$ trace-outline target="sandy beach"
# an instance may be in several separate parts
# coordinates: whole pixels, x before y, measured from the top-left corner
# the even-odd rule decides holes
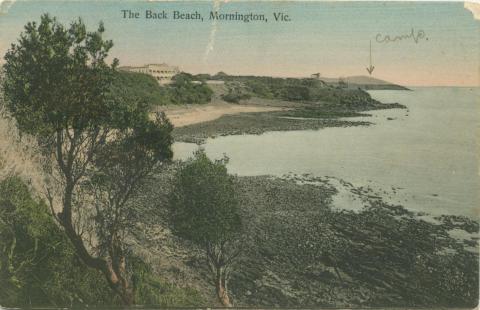
[[[193,105],[175,106],[163,106],[159,107],[158,111],[162,111],[166,113],[167,116],[175,127],[181,127],[194,124],[215,120],[225,115],[229,115],[242,113],[261,112],[278,111],[285,110],[285,108],[279,107],[268,107],[252,105],[229,104],[225,103],[223,104]]]

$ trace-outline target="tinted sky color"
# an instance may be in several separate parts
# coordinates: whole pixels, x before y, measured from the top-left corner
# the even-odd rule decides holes
[[[16,41],[26,21],[39,20],[40,14],[46,12],[58,17],[61,22],[67,23],[80,16],[93,31],[100,20],[104,21],[108,37],[116,43],[110,55],[120,59],[122,65],[138,65],[163,62],[180,66],[182,70],[195,73],[202,72],[212,73],[224,71],[230,74],[245,74],[300,77],[319,72],[324,76],[330,77],[368,74],[365,68],[369,65],[369,42],[372,40],[373,76],[405,85],[420,86],[442,85],[475,86],[479,84],[480,34],[480,21],[474,19],[472,13],[464,8],[464,3],[410,2],[266,2],[244,1],[219,2],[219,13],[250,13],[265,14],[270,22],[217,22],[216,27],[207,18],[215,4],[210,1],[185,2],[105,1],[20,1],[14,3],[6,14],[0,15],[0,54],[4,54],[12,42]],[[161,20],[130,20],[122,18],[122,9],[130,9],[144,15],[145,10],[199,12],[204,16],[205,22]],[[417,44],[412,38],[387,44],[376,43],[377,34],[394,36],[410,34],[413,27],[415,32],[423,30],[428,40],[421,38]],[[284,12],[291,16],[292,21],[288,23],[277,23],[273,21],[273,12]],[[207,53],[208,44],[214,48]]]

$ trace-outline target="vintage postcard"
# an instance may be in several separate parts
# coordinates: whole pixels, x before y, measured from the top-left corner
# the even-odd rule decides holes
[[[480,2],[302,1],[212,0],[186,1],[0,0],[0,308],[313,308],[477,308],[479,299],[480,113]]]

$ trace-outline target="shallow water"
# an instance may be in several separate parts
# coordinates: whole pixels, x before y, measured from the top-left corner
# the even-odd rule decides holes
[[[479,150],[478,142],[480,119],[480,88],[415,88],[414,91],[369,91],[373,97],[383,102],[398,102],[408,106],[407,110],[400,109],[373,111],[371,117],[354,119],[371,121],[375,125],[368,126],[285,132],[271,132],[260,135],[227,136],[207,140],[204,146],[209,157],[220,158],[225,153],[230,159],[228,166],[229,172],[241,175],[283,175],[289,173],[335,177],[350,182],[355,186],[369,186],[390,201],[401,204],[410,209],[434,214],[458,214],[478,217],[478,207],[480,203],[480,184],[478,158]],[[175,158],[187,158],[197,146],[186,143],[175,143],[174,148]]]

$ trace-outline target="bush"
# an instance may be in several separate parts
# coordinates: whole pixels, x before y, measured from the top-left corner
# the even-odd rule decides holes
[[[134,271],[133,283],[136,287],[135,298],[139,304],[146,305],[154,305],[157,307],[197,307],[202,306],[206,303],[198,291],[191,288],[179,288],[171,284],[164,281],[152,273],[152,268],[141,259],[137,257],[130,258]]]
[[[222,95],[222,99],[225,101],[232,103],[238,103],[242,100],[247,100],[251,98],[251,95],[245,93],[241,93],[229,92],[229,93]]]
[[[239,103],[241,99],[242,100],[246,100],[251,98],[251,94],[250,93],[242,83],[236,82],[227,82],[226,85],[228,89],[228,93],[222,95],[222,99],[228,102],[233,103]]]
[[[200,74],[195,82],[192,75],[185,73],[180,73],[173,78],[172,84],[164,86],[160,86],[156,80],[151,76],[147,74],[121,71],[117,71],[110,91],[114,94],[121,94],[131,102],[141,102],[150,107],[157,105],[180,104],[204,104],[210,102],[214,92],[206,85],[205,80],[208,77]]]
[[[101,274],[83,265],[76,256],[73,248],[63,233],[53,221],[45,204],[41,202],[37,202],[32,198],[26,185],[17,177],[10,177],[0,182],[0,281],[2,285],[0,292],[0,303],[4,306],[49,306],[96,305],[109,304],[113,303],[112,294]]]
[[[84,265],[77,257],[69,241],[53,220],[46,205],[42,202],[37,202],[32,198],[27,186],[17,177],[10,177],[0,182],[0,305],[10,307],[41,306],[70,307],[75,306],[103,306],[120,305],[121,301],[113,293],[108,286],[102,274]],[[137,303],[170,307],[174,306],[189,307],[203,305],[204,301],[197,291],[189,288],[179,288],[162,280],[153,274],[150,266],[133,254],[130,258]]]
[[[169,90],[165,87],[161,87],[155,79],[151,76],[146,74],[133,72],[117,71],[114,76],[113,83],[111,90],[114,93],[121,93],[123,94],[132,101],[140,101],[144,102],[149,106],[160,105],[164,105],[172,103],[172,99]]]
[[[194,159],[190,159],[179,171],[176,177],[170,199],[170,207],[172,227],[172,231],[176,234],[195,243],[203,248],[206,258],[206,263],[209,268],[219,301],[226,307],[232,306],[227,290],[227,284],[234,261],[240,252],[240,248],[237,242],[242,226],[239,211],[239,203],[235,194],[234,185],[234,178],[227,173],[226,164],[226,159],[212,162],[203,151],[197,151]]]
[[[376,103],[367,92],[358,89],[356,90],[336,89],[335,87],[330,86],[319,80],[307,78],[283,78],[250,76],[221,76],[217,75],[216,78],[226,81],[228,85],[232,85],[239,84],[234,88],[240,88],[242,93],[246,93],[260,98],[271,99],[275,99],[299,102],[322,102],[331,104],[352,107],[364,107],[370,104]],[[238,96],[234,90],[229,90],[229,94],[225,95],[224,100],[231,99],[234,103]]]
[[[213,94],[213,91],[206,85],[204,81],[194,81],[192,75],[185,73],[181,73],[174,76],[173,83],[169,86],[169,90],[171,93],[172,102],[176,104],[204,104],[210,102]]]

